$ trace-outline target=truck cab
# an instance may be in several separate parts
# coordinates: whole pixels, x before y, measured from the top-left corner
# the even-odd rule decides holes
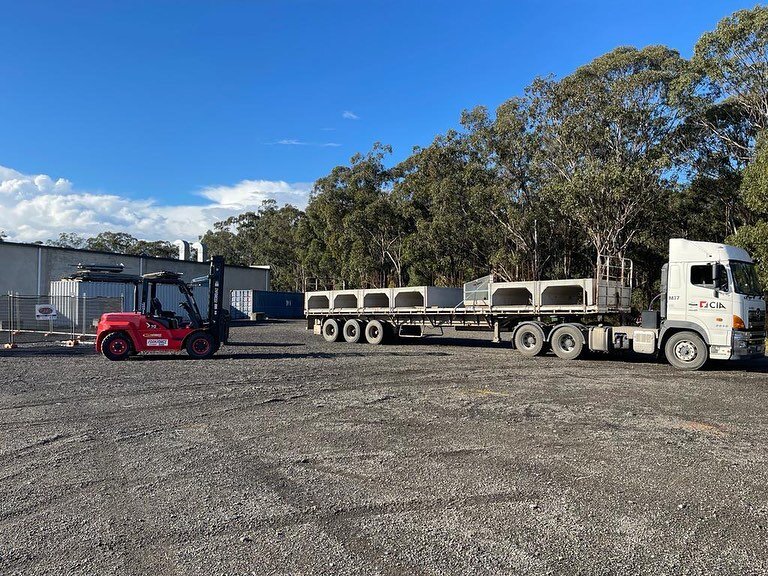
[[[663,348],[674,336],[674,346],[666,352],[670,361],[676,360],[684,364],[689,362],[698,363],[700,357],[725,360],[761,357],[765,355],[765,301],[752,258],[741,248],[717,243],[673,239],[669,240],[669,261],[662,269],[661,320],[658,344]],[[699,334],[707,350],[697,350],[702,343],[679,337],[682,332]]]

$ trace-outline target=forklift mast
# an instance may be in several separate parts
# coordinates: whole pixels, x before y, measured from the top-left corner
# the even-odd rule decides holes
[[[228,312],[224,310],[223,300],[224,296],[224,258],[221,256],[213,256],[211,263],[209,277],[209,297],[208,320],[211,331],[218,337],[219,342],[226,343],[228,339],[229,325]]]

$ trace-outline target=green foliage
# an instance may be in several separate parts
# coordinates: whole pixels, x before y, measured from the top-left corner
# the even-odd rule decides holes
[[[763,286],[768,286],[768,134],[763,133],[758,140],[755,159],[745,170],[741,186],[741,193],[748,208],[752,211],[756,218],[754,222],[741,227],[727,240],[746,249],[758,263],[758,273]]]
[[[535,115],[535,128],[541,139],[537,162],[547,200],[573,219],[598,254],[624,254],[643,220],[670,188],[676,159],[681,148],[678,136],[680,118],[670,89],[684,68],[684,62],[677,52],[661,46],[651,46],[644,49],[619,48],[595,60],[559,82],[538,79],[530,89]]]
[[[747,207],[756,214],[763,216],[768,216],[768,132],[764,132],[758,139],[754,161],[745,169],[741,186],[743,198]]]
[[[120,232],[103,232],[91,238],[85,238],[75,233],[61,233],[56,240],[47,240],[46,245],[67,248],[82,249],[135,255],[144,255],[156,257],[171,258],[177,257],[178,252],[173,245],[165,241],[151,241],[139,240],[129,234]]]
[[[271,287],[276,290],[303,290],[305,277],[302,261],[303,256],[299,246],[298,231],[304,216],[303,212],[292,206],[288,205],[279,208],[274,200],[265,200],[258,212],[247,212],[217,223],[201,239],[212,255],[222,255],[227,263],[242,265],[267,264],[271,266]]]
[[[695,46],[694,55],[691,62],[694,70],[700,74],[703,84],[709,91],[713,99],[730,99],[747,113],[753,127],[758,131],[768,129],[768,55],[768,7],[759,5],[750,10],[740,10],[720,21],[714,31],[704,33]]]

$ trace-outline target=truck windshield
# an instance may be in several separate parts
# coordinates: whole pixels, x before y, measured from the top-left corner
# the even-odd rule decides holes
[[[763,292],[757,275],[755,265],[751,263],[736,261],[731,261],[730,266],[733,278],[735,291],[740,294],[755,296],[762,296]]]

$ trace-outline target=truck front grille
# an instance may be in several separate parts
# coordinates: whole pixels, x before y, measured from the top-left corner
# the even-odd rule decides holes
[[[766,314],[764,310],[756,309],[751,309],[748,313],[748,324],[750,330],[765,330],[765,324]]]

